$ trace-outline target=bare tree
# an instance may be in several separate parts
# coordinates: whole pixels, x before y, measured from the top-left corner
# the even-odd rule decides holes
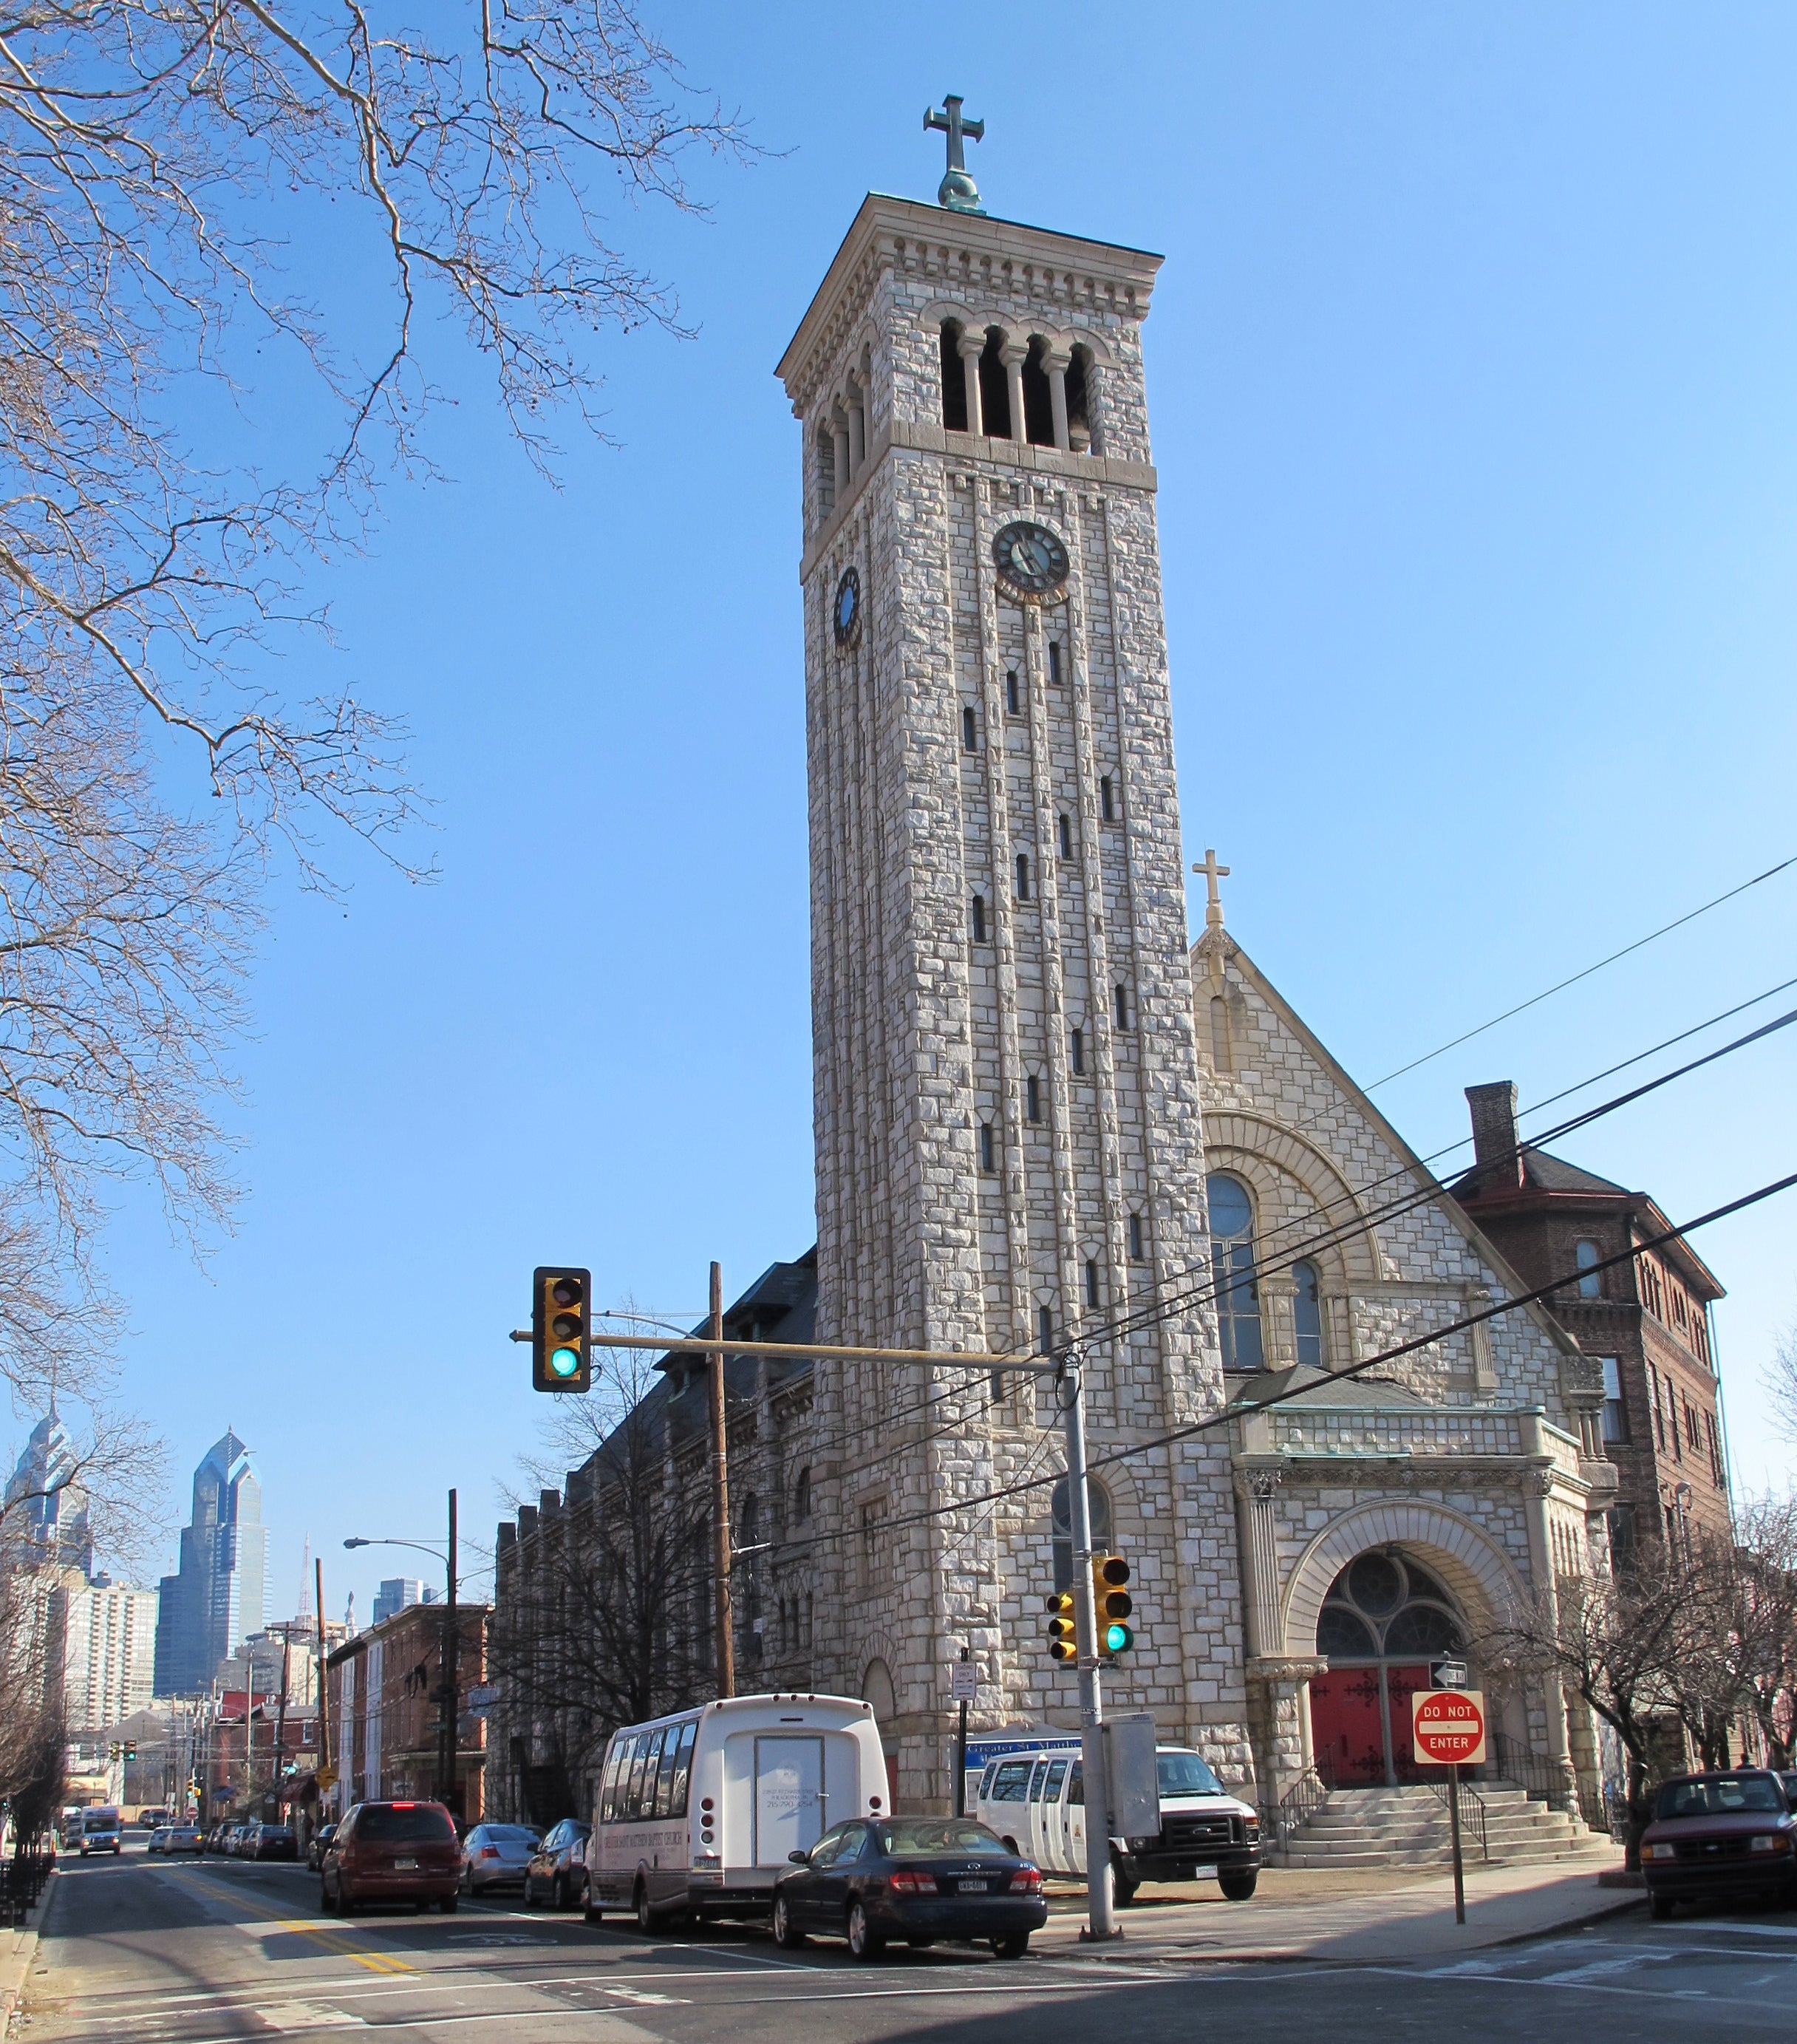
[[[540,1821],[573,1811],[581,1782],[592,1777],[610,1731],[712,1693],[708,1607],[710,1580],[709,1493],[696,1458],[704,1440],[704,1412],[685,1415],[659,1374],[641,1355],[623,1351],[595,1361],[593,1392],[586,1398],[557,1400],[540,1452],[524,1466],[542,1492],[566,1482],[556,1511],[538,1518],[498,1559],[490,1675],[504,1697],[501,1720],[509,1735],[527,1740],[536,1779],[525,1784]],[[534,1509],[536,1501],[513,1498],[512,1508]]]
[[[1731,1727],[1743,1714],[1759,1728],[1772,1765],[1791,1765],[1794,1712],[1797,1712],[1797,1496],[1748,1498],[1737,1506],[1733,1539],[1706,1537],[1698,1543],[1688,1579],[1690,1593],[1683,1643],[1672,1678],[1681,1716],[1707,1766],[1728,1765]]]
[[[1772,1355],[1762,1370],[1762,1383],[1769,1402],[1775,1429],[1786,1439],[1797,1442],[1797,1324],[1786,1329],[1776,1343]]]
[[[431,473],[426,426],[440,398],[420,352],[432,321],[450,321],[492,376],[505,415],[534,462],[551,467],[555,415],[599,430],[595,339],[648,323],[682,331],[672,296],[626,253],[605,221],[612,201],[697,209],[684,171],[689,151],[746,152],[739,125],[686,86],[674,58],[618,0],[443,0],[391,22],[354,0],[16,0],[0,11],[0,1235],[35,1256],[34,1227],[79,1256],[95,1220],[94,1185],[109,1175],[148,1174],[179,1228],[207,1227],[228,1216],[233,1191],[214,1105],[266,860],[285,853],[309,883],[328,884],[320,833],[345,828],[414,874],[405,832],[419,813],[397,723],[342,689],[291,701],[271,682],[269,659],[325,620],[305,592],[308,575],[365,536],[388,477]],[[0,1283],[0,1338],[18,1354],[53,1316],[31,1308],[15,1331]]]

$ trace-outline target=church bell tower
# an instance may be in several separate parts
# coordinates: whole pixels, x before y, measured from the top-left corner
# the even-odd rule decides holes
[[[803,431],[803,585],[808,770],[820,1342],[999,1354],[1083,1343],[1094,1457],[1216,1412],[1224,1393],[1210,1307],[1177,1302],[1208,1278],[1199,1084],[1142,338],[1160,258],[985,214],[960,145],[980,133],[952,98],[926,123],[948,132],[950,168],[937,206],[875,194],[866,198],[778,369]],[[1050,1386],[1032,1377],[842,1362],[818,1369],[817,1434],[815,1681],[875,1702],[896,1762],[901,1808],[945,1807],[950,1788],[946,1666],[968,1646],[981,1671],[977,1723],[1073,1721],[1073,1681],[1042,1651],[1042,1596],[1066,1564],[1065,1501],[1045,1482],[1061,1466]],[[1131,1565],[1142,1623],[1129,1666],[1106,1673],[1110,1704],[1154,1709],[1168,1735],[1196,1740],[1237,1779],[1247,1760],[1232,1493],[1226,1445],[1210,1434],[1117,1464],[1095,1508]]]

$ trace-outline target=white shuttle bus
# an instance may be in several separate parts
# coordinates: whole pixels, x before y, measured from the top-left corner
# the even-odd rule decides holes
[[[774,1693],[722,1700],[614,1732],[608,1746],[586,1850],[589,1922],[608,1911],[632,1911],[645,1931],[676,1919],[758,1915],[770,1909],[772,1885],[796,1851],[808,1851],[829,1827],[853,1817],[889,1813],[889,1790],[880,1736],[870,1705],[857,1699]]]

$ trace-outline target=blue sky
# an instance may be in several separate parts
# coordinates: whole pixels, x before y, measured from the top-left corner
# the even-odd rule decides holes
[[[433,443],[449,482],[394,489],[371,550],[329,574],[339,645],[294,655],[280,680],[294,694],[341,682],[411,720],[442,878],[414,889],[347,850],[342,904],[277,890],[252,988],[256,1032],[240,1050],[248,1199],[238,1231],[197,1269],[145,1205],[122,1202],[106,1255],[132,1312],[126,1389],[170,1441],[171,1524],[202,1450],[230,1423],[262,1465],[275,1612],[297,1605],[304,1537],[325,1552],[328,1608],[425,1560],[344,1554],[345,1534],[433,1535],[451,1483],[482,1546],[540,1416],[516,1347],[534,1262],[588,1262],[601,1297],[693,1316],[715,1255],[732,1291],[813,1239],[797,429],[770,371],[866,189],[933,197],[942,156],[920,114],[950,89],[989,125],[970,159],[992,211],[1165,252],[1146,340],[1188,846],[1225,859],[1230,928],[1352,1072],[1369,1081],[1793,852],[1797,157],[1788,109],[1797,17],[1783,6],[1442,8],[1254,4],[1002,13],[689,7],[652,18],[777,155],[752,169],[701,169],[712,221],[621,216],[620,235],[677,281],[699,339],[606,341],[612,447],[574,448],[551,490],[508,444],[480,371],[440,335],[435,365],[456,397]],[[1461,1135],[1465,1084],[1512,1076],[1525,1105],[1795,973],[1793,872],[1379,1093],[1419,1150]],[[1788,1037],[1580,1134],[1569,1153],[1687,1216],[1792,1168],[1797,1152]],[[1797,1308],[1789,1200],[1713,1230],[1698,1244],[1730,1289],[1719,1324],[1738,1470],[1756,1485],[1788,1475],[1756,1389],[1761,1358]]]

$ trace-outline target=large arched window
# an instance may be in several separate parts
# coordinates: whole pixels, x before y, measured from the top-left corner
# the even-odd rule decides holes
[[[1258,1295],[1254,1274],[1254,1211],[1249,1191],[1241,1181],[1228,1173],[1214,1173],[1206,1181],[1211,1240],[1213,1285],[1219,1318],[1223,1369],[1249,1372],[1265,1366]]]
[[[1296,1359],[1300,1366],[1322,1369],[1324,1361],[1319,1276],[1315,1265],[1306,1258],[1295,1265],[1292,1272],[1295,1286],[1294,1313]]]
[[[1333,1582],[1318,1617],[1317,1652],[1334,1661],[1415,1660],[1464,1650],[1464,1630],[1450,1595],[1438,1581],[1409,1555],[1371,1550],[1357,1558]]]
[[[1073,1554],[1069,1487],[1065,1477],[1054,1485],[1051,1497],[1051,1523],[1054,1585],[1057,1590],[1070,1589],[1073,1578]],[[1092,1538],[1095,1551],[1108,1551],[1112,1540],[1112,1516],[1111,1499],[1101,1482],[1089,1476],[1087,1487]]]

